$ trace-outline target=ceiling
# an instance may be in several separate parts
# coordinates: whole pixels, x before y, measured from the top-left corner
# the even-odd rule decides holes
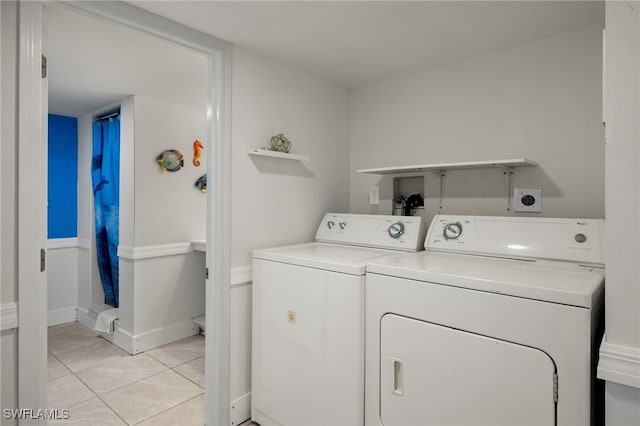
[[[604,21],[604,2],[598,1],[324,1],[129,1],[136,6],[305,70],[348,87],[356,86],[422,69],[433,65],[511,46]]]
[[[398,76],[443,63],[508,47],[594,24],[604,25],[604,1],[288,1],[128,1],[133,5],[256,52],[348,88]],[[77,115],[78,111],[93,111],[128,94],[146,94],[182,104],[204,105],[205,60],[195,53],[173,45],[57,9],[50,9],[46,15],[45,45],[50,61],[50,110],[58,114]]]
[[[49,113],[72,116],[96,112],[132,94],[149,96],[175,104],[206,108],[206,80],[207,62],[205,57],[171,43],[105,23],[61,9],[45,7],[43,50],[48,59]]]

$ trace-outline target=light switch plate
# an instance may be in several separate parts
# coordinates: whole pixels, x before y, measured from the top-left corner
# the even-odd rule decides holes
[[[514,212],[528,212],[539,213],[542,211],[541,204],[541,189],[530,189],[514,188],[514,197],[513,202]]]
[[[370,187],[369,202],[372,205],[378,205],[379,203],[379,188],[378,186]]]

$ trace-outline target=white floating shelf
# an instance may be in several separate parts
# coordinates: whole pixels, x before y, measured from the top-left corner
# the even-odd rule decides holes
[[[249,155],[258,156],[278,158],[294,160],[303,161],[309,161],[309,156],[281,152],[275,151],[263,150],[260,149],[247,152]]]
[[[412,173],[433,172],[439,172],[448,170],[465,169],[493,168],[506,169],[520,167],[524,167],[537,166],[537,163],[527,159],[521,158],[519,159],[491,160],[449,163],[431,164],[405,166],[364,169],[357,170],[357,173],[366,173],[383,175],[390,174]]]

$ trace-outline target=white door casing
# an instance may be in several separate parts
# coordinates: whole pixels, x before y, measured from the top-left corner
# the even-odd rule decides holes
[[[207,281],[206,306],[207,313],[205,422],[210,425],[230,425],[230,265],[231,117],[231,60],[232,46],[228,43],[119,1],[107,2],[47,2],[47,6],[62,7],[100,19],[111,21],[194,50],[208,57],[208,70],[207,141],[211,149],[206,150],[209,180],[207,198],[207,266],[210,274]],[[40,81],[42,45],[42,2],[20,2],[19,65],[20,69],[19,92],[18,189],[19,193],[18,214],[18,295],[19,323],[18,346],[20,362],[18,366],[19,387],[18,391],[19,405],[23,408],[45,408],[47,376],[47,308],[46,273],[40,271],[40,250],[46,247],[46,145],[46,93]]]

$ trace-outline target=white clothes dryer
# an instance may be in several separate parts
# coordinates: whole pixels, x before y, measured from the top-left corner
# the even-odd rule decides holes
[[[427,224],[419,217],[341,214],[328,213],[318,227],[315,242],[253,251],[252,362],[252,420],[262,425],[362,425],[364,421],[364,307],[365,263],[403,252],[415,252],[423,248]]]
[[[436,216],[431,223],[425,244],[426,251],[402,257],[382,259],[367,265],[366,308],[366,425],[511,425],[588,425],[594,423],[595,397],[595,359],[601,333],[604,290],[603,220],[592,220],[508,217]]]

